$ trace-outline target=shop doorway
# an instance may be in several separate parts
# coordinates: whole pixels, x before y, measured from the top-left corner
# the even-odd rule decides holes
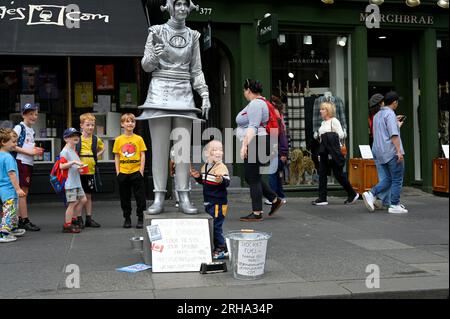
[[[368,87],[369,97],[376,93],[385,94],[390,91],[396,91],[402,98],[396,113],[405,115],[406,119],[401,131],[402,140],[406,155],[405,160],[405,184],[410,184],[421,179],[420,140],[420,125],[418,116],[419,100],[419,93],[417,48],[413,44],[418,35],[414,32],[390,30],[370,30],[368,33],[368,76],[369,80]]]

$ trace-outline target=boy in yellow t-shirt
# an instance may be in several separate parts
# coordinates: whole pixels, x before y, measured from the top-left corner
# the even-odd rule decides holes
[[[84,206],[86,213],[86,220],[84,224],[83,221],[82,216],[73,216],[77,218],[76,224],[81,228],[88,227],[98,228],[102,226],[92,219],[92,194],[99,190],[97,190],[96,186],[99,182],[99,177],[96,173],[97,165],[97,158],[103,154],[105,150],[103,141],[94,134],[95,125],[96,119],[94,115],[90,113],[85,113],[80,116],[80,127],[82,130],[82,135],[79,142],[76,146],[76,151],[78,154],[82,163],[88,166],[88,173],[80,175],[82,186],[88,200]],[[80,211],[82,215],[83,206]]]
[[[136,120],[133,114],[128,113],[121,116],[121,125],[125,133],[116,138],[113,149],[115,156],[115,165],[120,196],[121,206],[123,213],[124,220],[123,228],[131,228],[131,194],[133,190],[136,200],[138,221],[136,227],[138,229],[143,229],[143,213],[146,208],[146,203],[144,179],[145,157],[146,146],[141,136],[134,134],[134,129],[136,125]]]

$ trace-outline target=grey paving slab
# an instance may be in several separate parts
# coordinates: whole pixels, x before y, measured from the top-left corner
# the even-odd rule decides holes
[[[381,278],[380,283],[380,287],[371,289],[367,288],[365,281],[339,282],[339,285],[349,291],[355,296],[359,294],[379,294],[397,292],[409,292],[412,296],[416,291],[425,292],[431,290],[447,290],[447,294],[448,296],[449,280],[449,276],[427,276],[429,277],[405,278]]]
[[[193,290],[188,288],[178,289],[155,290],[155,298],[173,299],[262,299],[276,299],[299,298],[350,298],[351,295],[349,291],[333,282],[318,282],[316,283],[297,283],[269,284],[242,286],[213,287],[207,288],[200,288]]]
[[[272,259],[268,259],[266,262],[264,276],[257,280],[251,280],[249,281],[237,279],[234,278],[233,272],[228,262],[228,267],[229,271],[226,273],[222,273],[218,276],[216,276],[221,282],[224,286],[238,286],[259,285],[264,284],[287,283],[302,282],[306,282],[305,280],[296,274],[289,270],[289,266],[281,263],[276,260]]]
[[[382,254],[393,258],[399,260],[408,264],[431,263],[443,263],[448,262],[448,259],[426,251],[418,249],[401,249],[399,250],[386,250],[382,252]]]
[[[66,276],[58,283],[58,293],[71,294],[99,292],[129,291],[134,290],[150,290],[154,288],[150,271],[145,271],[133,274],[115,271],[93,271],[83,272],[80,268],[80,288],[69,289],[66,285]]]
[[[35,292],[45,293],[51,292],[55,292],[59,282],[63,275],[63,264],[47,263],[16,263],[14,264],[1,264],[1,274],[0,295],[7,298],[14,298],[18,296]]]
[[[449,275],[449,264],[448,262],[446,263],[436,263],[416,264],[411,264],[411,266],[425,271],[434,275],[440,276],[445,275]]]
[[[212,275],[203,275],[198,272],[189,272],[185,273],[152,273],[152,279],[156,290],[165,289],[190,288],[222,286],[222,284],[217,278],[216,274]]]
[[[82,251],[71,253],[69,257],[66,260],[66,264],[75,264],[80,267],[80,271],[84,272],[97,271],[111,271],[122,267],[129,266],[134,264],[143,262],[141,255],[137,253],[133,252],[119,252],[115,253],[111,252],[103,253],[87,254]]]
[[[415,248],[408,245],[388,239],[363,239],[361,240],[349,240],[348,242],[352,243],[356,245],[364,248],[370,250],[385,250],[406,249],[410,249]]]
[[[153,299],[155,298],[154,294],[152,290],[135,290],[134,289],[127,291],[110,291],[90,293],[85,293],[47,294],[34,294],[25,297],[28,299],[130,299],[134,300],[139,299]]]

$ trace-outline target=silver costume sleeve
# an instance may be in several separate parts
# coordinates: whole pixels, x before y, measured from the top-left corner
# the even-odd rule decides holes
[[[191,77],[191,81],[193,89],[198,92],[198,94],[204,98],[209,96],[209,92],[202,69],[200,49],[199,41],[200,33],[196,31],[193,31],[193,39],[194,43],[190,68]]]
[[[152,72],[158,67],[159,59],[155,54],[154,52],[153,35],[153,30],[150,30],[145,47],[144,55],[141,61],[142,68],[147,72],[150,73]]]

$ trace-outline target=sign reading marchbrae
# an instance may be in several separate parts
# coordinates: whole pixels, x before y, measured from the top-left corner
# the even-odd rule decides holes
[[[434,25],[434,16],[427,16],[419,15],[421,16],[413,15],[408,15],[388,13],[380,13],[380,22],[383,23],[405,24],[424,25]],[[369,13],[360,13],[360,21],[365,22]]]

